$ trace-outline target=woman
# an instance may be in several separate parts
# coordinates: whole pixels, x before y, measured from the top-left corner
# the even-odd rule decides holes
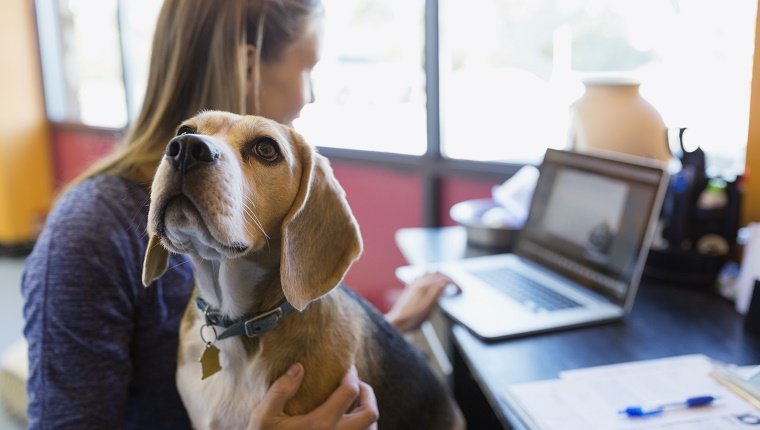
[[[140,271],[147,240],[145,236],[149,184],[166,145],[181,121],[204,109],[259,114],[290,125],[305,104],[313,101],[309,72],[319,59],[321,6],[317,0],[166,0],[156,26],[146,93],[141,112],[126,135],[122,147],[83,174],[58,201],[26,264],[22,287],[24,297],[25,335],[29,343],[30,379],[28,384],[30,428],[135,428],[190,428],[187,416],[176,390],[174,378],[179,323],[193,286],[191,269],[185,256],[173,255],[168,273],[148,289],[141,287]],[[252,414],[250,429],[298,428],[299,420],[320,421],[344,429],[365,428],[378,418],[372,389],[359,381],[351,370],[328,402],[305,417],[286,417],[281,408],[297,390],[304,370],[296,363],[289,372],[275,382],[260,406]],[[387,318],[400,329],[414,328],[423,320],[449,279],[433,274],[409,287]],[[343,415],[358,396],[359,407]]]

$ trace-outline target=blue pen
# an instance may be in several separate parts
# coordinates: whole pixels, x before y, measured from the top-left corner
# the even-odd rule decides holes
[[[630,406],[618,412],[625,415],[628,417],[644,417],[657,415],[663,413],[666,409],[681,408],[692,408],[710,405],[719,398],[711,395],[706,395],[702,396],[691,397],[683,401],[667,403],[650,408],[645,408],[641,406]]]

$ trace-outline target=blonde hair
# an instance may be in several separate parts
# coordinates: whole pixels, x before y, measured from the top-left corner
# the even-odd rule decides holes
[[[204,110],[220,110],[246,114],[246,81],[249,73],[253,73],[255,97],[254,113],[258,112],[258,70],[248,70],[245,44],[255,45],[256,65],[263,61],[278,61],[287,46],[298,38],[308,22],[322,10],[320,0],[165,0],[159,15],[154,35],[146,91],[141,111],[114,153],[96,163],[74,180],[70,186],[95,175],[102,174],[121,176],[147,186],[164,152],[165,147],[182,121]]]

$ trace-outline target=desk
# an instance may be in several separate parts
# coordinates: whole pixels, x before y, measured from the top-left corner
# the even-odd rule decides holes
[[[560,371],[592,366],[694,353],[703,353],[717,360],[744,365],[760,363],[760,338],[743,331],[743,318],[735,312],[733,304],[708,291],[644,280],[641,286],[632,311],[623,322],[610,323],[495,342],[483,342],[461,325],[451,325],[451,338],[453,345],[454,393],[468,420],[468,427],[474,429],[509,428],[526,428],[500,394],[506,384],[556,378]],[[465,232],[457,226],[437,229],[402,229],[397,233],[396,242],[409,263],[419,265],[485,253],[467,246]]]

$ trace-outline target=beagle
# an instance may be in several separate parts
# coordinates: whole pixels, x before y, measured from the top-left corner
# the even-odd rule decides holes
[[[210,111],[185,121],[168,145],[152,184],[148,224],[149,242],[144,261],[143,282],[146,286],[166,272],[169,252],[188,254],[193,266],[197,286],[181,321],[176,383],[195,429],[244,429],[254,407],[259,403],[270,384],[294,362],[301,362],[306,370],[302,387],[285,408],[286,414],[304,414],[324,402],[354,362],[361,378],[374,388],[380,413],[379,429],[452,429],[465,427],[462,414],[441,382],[433,374],[420,355],[374,308],[341,284],[344,275],[363,250],[359,228],[326,159],[293,130],[265,118]]]

